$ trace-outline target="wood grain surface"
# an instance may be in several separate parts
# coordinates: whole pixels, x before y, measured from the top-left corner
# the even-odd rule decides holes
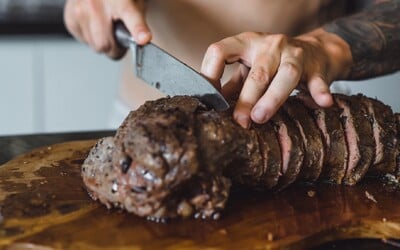
[[[353,187],[339,186],[327,184],[298,184],[279,193],[262,192],[237,188],[234,189],[221,219],[217,221],[173,220],[163,224],[158,224],[118,210],[108,210],[102,205],[90,199],[85,190],[80,175],[80,166],[95,140],[68,142],[38,149],[16,158],[0,167],[0,248],[9,249],[273,249],[281,247],[297,249],[312,247],[334,239],[366,238],[400,239],[400,189],[397,183],[388,184],[376,179],[368,179]]]

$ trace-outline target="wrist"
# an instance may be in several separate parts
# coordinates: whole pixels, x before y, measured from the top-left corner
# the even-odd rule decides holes
[[[347,42],[340,37],[335,34],[328,32],[321,28],[319,28],[308,33],[298,36],[297,39],[315,44],[318,47],[322,49],[325,54],[327,58],[327,66],[328,70],[327,74],[334,80],[340,80],[347,79],[350,72],[351,66],[353,61],[350,47]]]

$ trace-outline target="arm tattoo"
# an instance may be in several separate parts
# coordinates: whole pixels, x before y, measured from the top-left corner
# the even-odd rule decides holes
[[[388,0],[386,1],[375,1],[376,3],[367,7],[367,8],[357,14],[351,16],[338,19],[324,26],[324,29],[329,32],[334,33],[346,41],[350,46],[353,59],[353,64],[349,75],[348,80],[364,79],[389,73],[394,72],[400,69],[400,0]]]

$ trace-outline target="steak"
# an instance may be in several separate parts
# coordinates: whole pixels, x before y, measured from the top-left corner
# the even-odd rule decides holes
[[[114,207],[121,208],[153,221],[161,222],[166,219],[180,217],[209,218],[218,219],[228,200],[231,185],[242,185],[267,189],[281,190],[296,181],[315,181],[328,179],[334,182],[352,185],[358,182],[367,171],[379,175],[393,171],[394,159],[397,159],[396,175],[400,174],[399,126],[400,122],[399,114],[394,115],[389,108],[378,101],[359,96],[355,97],[336,95],[334,97],[338,105],[331,108],[323,109],[317,106],[309,96],[301,95],[295,97],[290,97],[287,102],[268,123],[262,125],[254,124],[248,129],[243,129],[232,119],[232,110],[218,112],[209,109],[198,100],[192,97],[183,96],[169,97],[147,102],[137,110],[130,113],[118,129],[114,137],[103,138],[92,148],[82,166],[81,173],[86,187],[91,197],[103,203],[109,208]]]
[[[295,122],[289,118],[286,112],[282,108],[271,118],[271,122],[273,125],[277,134],[280,147],[281,151],[282,163],[280,173],[280,177],[278,183],[278,189],[283,189],[296,180],[300,172],[304,157],[304,147],[299,130],[296,126]]]
[[[295,98],[289,98],[283,106],[284,109],[295,123],[300,133],[303,142],[304,148],[304,158],[303,163],[300,174],[298,180],[303,181],[313,181],[317,180],[320,175],[322,171],[323,164],[324,158],[324,147],[321,133],[316,124],[300,100]]]
[[[334,98],[337,104],[341,109],[341,120],[344,128],[349,154],[348,162],[344,181],[346,184],[353,185],[357,183],[367,172],[374,159],[375,145],[371,121],[372,118],[369,116],[368,109],[362,102],[359,102],[357,98],[347,96],[339,94],[335,94]]]
[[[373,163],[374,167],[369,169],[370,172],[377,172],[394,173],[396,169],[396,150],[397,136],[396,119],[390,107],[374,99],[368,98],[362,95],[357,96],[357,101],[366,105],[368,109],[368,113],[371,118],[373,131],[373,137],[376,145],[375,152],[375,158]]]
[[[311,96],[303,93],[301,93],[296,97],[309,109],[309,113],[317,125],[323,137],[323,142],[325,150],[322,173],[321,174],[321,179],[338,184],[341,184],[346,172],[348,157],[348,150],[345,138],[343,127],[340,120],[340,111],[337,105],[335,103],[331,108],[326,109],[319,107],[314,101]]]
[[[263,158],[263,166],[264,168],[262,177],[259,181],[260,187],[267,189],[271,189],[277,185],[281,171],[282,162],[281,151],[278,139],[273,127],[271,123],[267,123],[262,125],[257,124],[253,124],[254,128],[257,133],[258,138],[260,147],[261,155]]]

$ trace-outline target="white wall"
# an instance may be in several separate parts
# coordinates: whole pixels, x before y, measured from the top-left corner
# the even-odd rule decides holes
[[[109,118],[119,81],[119,70],[120,64],[94,52],[87,47],[71,39],[50,37],[35,38],[23,37],[4,38],[0,38],[0,135],[28,133],[65,131],[99,130],[108,128],[107,123]]]
[[[334,91],[343,93],[348,94],[352,94],[363,93],[368,96],[382,101],[392,107],[393,111],[400,113],[400,72],[392,74],[368,80],[362,81],[358,81],[338,82],[333,85],[332,88]]]

